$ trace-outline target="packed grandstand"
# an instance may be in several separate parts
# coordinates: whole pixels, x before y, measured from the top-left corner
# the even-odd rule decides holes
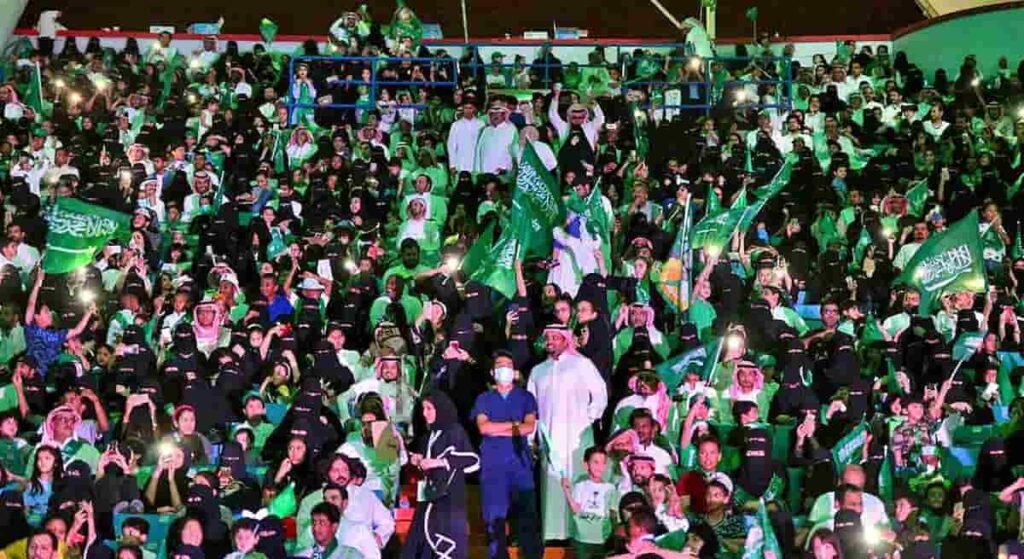
[[[388,20],[362,9],[341,14],[324,42],[276,43],[277,23],[266,19],[246,48],[212,35],[184,41],[167,31],[145,39],[63,38],[57,12],[44,12],[36,36],[13,37],[3,59],[0,187],[5,235],[0,245],[0,554],[4,558],[455,559],[525,557],[716,559],[1024,557],[1024,358],[1022,354],[1024,61],[949,60],[959,72],[925,71],[903,51],[846,40],[809,55],[764,33],[722,54],[694,18],[682,24],[686,39],[653,46],[599,45],[571,55],[547,43],[499,49],[429,43],[416,12],[401,3]]]

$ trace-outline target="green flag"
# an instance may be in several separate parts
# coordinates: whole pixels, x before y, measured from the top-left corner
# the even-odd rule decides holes
[[[279,29],[277,24],[268,18],[262,18],[259,24],[259,33],[264,42],[269,44],[272,43]]]
[[[1008,188],[1007,193],[1007,200],[1012,200],[1021,189],[1022,185],[1022,181],[1024,181],[1024,172],[1021,172],[1015,182]]]
[[[783,164],[773,177],[769,183],[756,189],[754,193],[757,198],[768,199],[776,195],[789,183],[795,159],[795,157],[788,157]]]
[[[944,232],[932,236],[924,242],[896,281],[913,288],[920,293],[919,314],[927,317],[943,293],[964,291],[983,292],[987,289],[987,280],[984,268],[982,246],[979,230],[979,219],[977,210],[973,210],[969,215],[949,227]]]
[[[782,559],[783,555],[776,535],[770,521],[764,500],[760,498],[755,520],[748,533],[742,559],[763,559],[770,553],[777,559]]]
[[[824,211],[811,226],[811,233],[818,243],[819,247],[819,252],[823,253],[827,250],[830,243],[835,242],[841,242],[845,239],[839,233],[836,224],[835,217],[832,211]]]
[[[737,197],[730,208],[714,214],[707,215],[691,229],[690,237],[691,249],[702,249],[715,254],[720,254],[736,230],[742,227],[742,222],[748,211],[748,205],[745,189]]]
[[[513,236],[510,229],[506,228],[497,244],[490,248],[477,269],[469,276],[471,280],[477,281],[492,288],[499,292],[507,298],[512,298],[516,292],[516,283],[514,265],[521,251],[520,244]]]
[[[47,116],[52,113],[52,103],[47,102],[44,98],[42,84],[41,69],[37,62],[33,67],[33,71],[31,76],[29,86],[26,92],[25,99],[25,104],[32,108],[35,113],[40,117]]]
[[[892,502],[894,495],[893,464],[892,464],[888,447],[886,446],[884,450],[884,457],[878,475],[878,494],[884,502]]]
[[[721,203],[717,191],[710,187],[705,204],[705,216],[713,215],[722,210]]]
[[[702,346],[671,358],[655,366],[655,371],[665,385],[668,392],[673,394],[682,381],[684,376],[688,370],[694,368],[698,371],[701,371],[708,359],[707,346]]]
[[[975,354],[983,342],[985,333],[981,332],[963,332],[955,340],[952,350],[952,358],[956,361],[965,361]]]
[[[647,118],[646,114],[638,104],[634,102],[629,107],[632,124],[636,154],[642,160],[646,157],[649,151],[650,142],[647,136]]]
[[[908,211],[916,217],[921,217],[925,214],[926,204],[930,194],[927,180],[920,180],[906,192],[906,197],[908,201]]]
[[[746,18],[751,21],[755,23],[758,18],[758,9],[755,5],[754,7],[748,8],[745,13]]]
[[[842,472],[847,465],[860,463],[862,458],[862,454],[868,428],[866,423],[862,422],[853,429],[853,430],[838,441],[833,448],[833,462],[837,472]]]
[[[473,244],[467,252],[463,259],[461,268],[468,278],[486,263],[487,256],[493,244],[495,222],[491,221],[483,232]]]
[[[282,519],[294,516],[298,509],[294,482],[290,482],[287,486],[276,495],[268,505],[267,509],[270,514]]]
[[[688,531],[684,529],[682,529],[669,532],[657,537],[654,542],[657,548],[678,552],[683,550],[686,544]]]
[[[1011,249],[1011,259],[1016,260],[1024,258],[1024,240],[1022,240],[1022,232],[1020,223],[1018,223],[1014,244]]]
[[[564,211],[562,207],[558,183],[540,160],[531,144],[527,143],[517,170],[515,190],[513,196],[511,222],[509,228],[513,234],[523,245],[523,253],[525,257],[535,256],[545,258],[550,256],[552,248],[552,231],[554,227],[564,225]]]
[[[130,230],[130,219],[128,215],[71,198],[63,197],[58,199],[46,216],[48,222],[47,247],[42,264],[44,272],[58,274],[67,273],[92,262],[95,256],[113,236],[127,234]]]

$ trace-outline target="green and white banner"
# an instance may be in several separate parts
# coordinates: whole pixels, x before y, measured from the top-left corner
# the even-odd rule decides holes
[[[128,215],[71,198],[58,198],[46,216],[48,224],[47,247],[43,260],[42,267],[46,273],[64,274],[91,263],[97,254],[113,237],[127,234],[130,230],[130,219]]]

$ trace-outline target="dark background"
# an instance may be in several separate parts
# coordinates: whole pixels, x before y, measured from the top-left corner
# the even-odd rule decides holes
[[[182,32],[189,23],[213,21],[224,15],[224,33],[256,33],[259,20],[268,16],[280,25],[279,33],[287,35],[325,34],[328,27],[342,12],[357,6],[357,2],[250,0],[245,2],[218,0],[147,0],[132,2],[124,0],[65,0],[58,2],[39,2],[31,0],[18,27],[33,27],[41,9],[58,9],[64,11],[63,21],[70,29],[96,29],[117,25],[124,31],[146,31],[151,24],[173,25]],[[675,30],[648,0],[582,0],[554,3],[544,0],[466,0],[468,4],[470,35],[474,37],[503,37],[507,32],[516,38],[525,30],[550,30],[554,19],[559,26],[587,28],[591,37],[630,37],[671,38]],[[749,7],[757,5],[759,12],[758,27],[783,36],[886,33],[924,18],[913,0],[720,0],[718,7],[718,36],[726,38],[750,36],[752,29],[744,14]],[[423,21],[440,23],[446,39],[462,37],[460,0],[409,0],[409,4]],[[699,0],[664,0],[663,4],[679,19],[698,14]],[[375,21],[390,21],[394,0],[371,1],[367,2]]]

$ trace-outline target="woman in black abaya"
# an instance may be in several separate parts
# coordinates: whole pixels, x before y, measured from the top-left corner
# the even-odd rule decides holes
[[[455,406],[443,392],[433,392],[422,400],[422,414],[429,430],[411,461],[422,470],[424,478],[411,529],[401,555],[402,559],[464,559],[468,557],[468,539],[465,484],[465,475],[479,469],[479,459],[459,421]]]

